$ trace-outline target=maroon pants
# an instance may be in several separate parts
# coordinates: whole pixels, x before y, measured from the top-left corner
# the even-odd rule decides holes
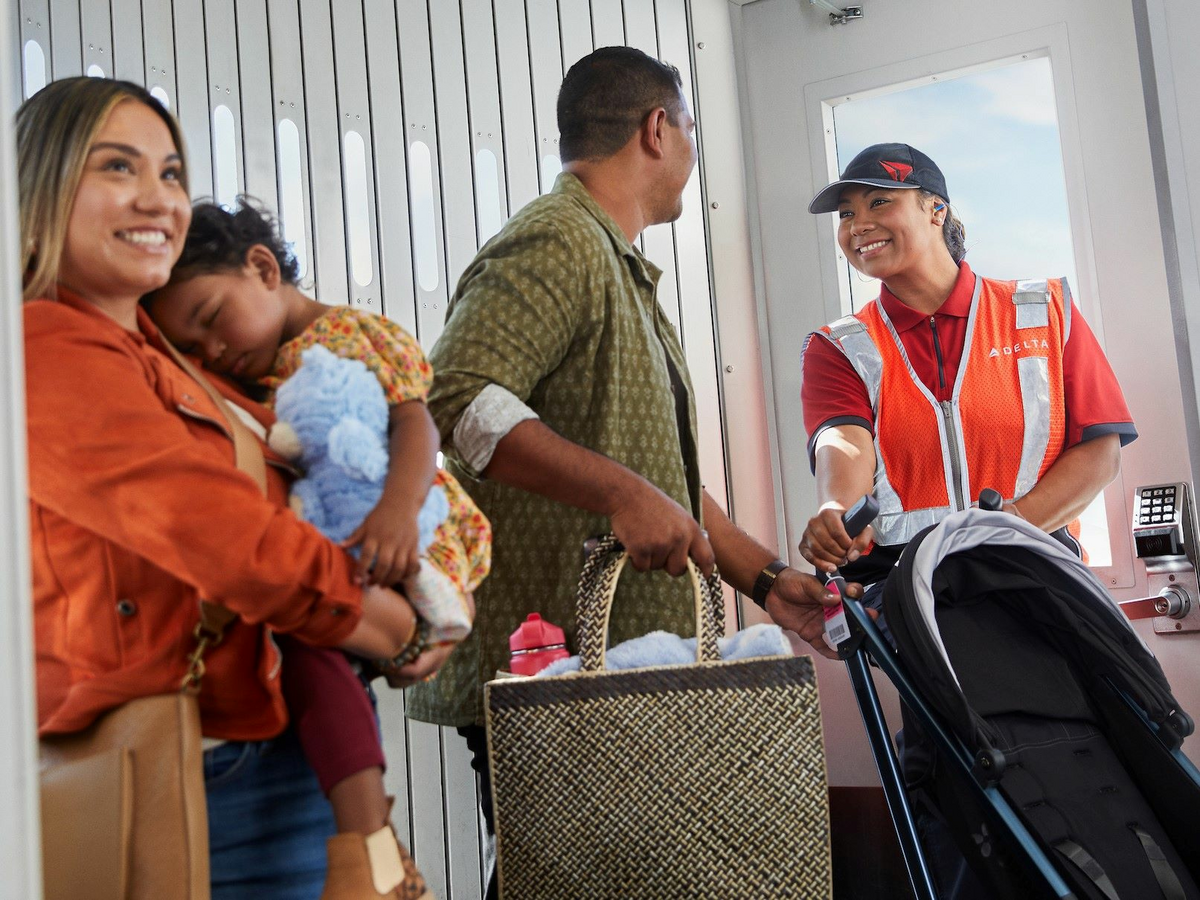
[[[375,711],[365,686],[353,671],[345,654],[335,649],[314,647],[278,634],[276,638],[283,652],[282,689],[292,723],[302,748],[325,793],[346,777],[372,767],[384,768],[385,763]]]

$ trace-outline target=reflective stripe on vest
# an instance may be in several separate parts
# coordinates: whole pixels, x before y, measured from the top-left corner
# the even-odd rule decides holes
[[[817,332],[831,341],[847,358],[866,387],[874,415],[876,460],[875,493],[881,509],[874,528],[881,544],[902,544],[952,511],[969,506],[982,488],[993,487],[1009,501],[1025,495],[1061,453],[1066,439],[1062,376],[1062,351],[1069,325],[1070,293],[1064,280],[1003,282],[977,277],[967,325],[964,349],[950,401],[939,402],[915,374],[896,329],[877,301]]]

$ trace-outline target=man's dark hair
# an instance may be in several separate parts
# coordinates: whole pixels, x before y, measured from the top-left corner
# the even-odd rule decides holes
[[[563,163],[575,160],[599,160],[611,156],[626,144],[652,110],[662,107],[670,124],[677,127],[683,107],[681,74],[676,67],[662,62],[632,47],[618,46],[601,48],[577,61],[566,74],[557,98],[557,119],[560,136],[560,156]]]

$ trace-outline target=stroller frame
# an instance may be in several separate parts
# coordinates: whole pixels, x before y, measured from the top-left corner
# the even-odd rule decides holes
[[[915,896],[919,900],[938,900],[907,792],[901,767],[868,665],[873,661],[894,685],[900,697],[945,761],[963,774],[996,836],[1004,836],[1021,851],[1014,855],[1024,867],[1032,884],[1045,886],[1039,897],[1073,900],[1076,896],[1007,800],[989,778],[989,773],[1004,765],[987,750],[974,759],[963,742],[943,725],[936,713],[916,689],[900,660],[860,602],[846,597],[842,600],[851,635],[836,648],[847,667]],[[1140,707],[1114,686],[1121,698],[1158,738],[1185,772],[1200,783],[1200,772],[1175,744],[1169,743]]]
[[[976,764],[963,744],[942,725],[924,698],[919,695],[893,651],[860,602],[846,597],[842,602],[852,634],[837,648],[839,656],[845,661],[915,895],[918,900],[938,900],[910,804],[900,764],[868,665],[872,660],[895,686],[899,695],[947,761],[969,775],[967,780],[993,820],[989,823],[999,835],[1007,832],[1021,847],[1020,859],[1047,887],[1046,898],[1074,900],[1074,895],[1006,800],[995,787],[982,781],[976,774]],[[995,764],[985,755],[977,763],[983,772]]]
[[[946,763],[960,771],[988,820],[988,825],[997,836],[1003,835],[1021,851],[1014,854],[1033,884],[1044,887],[1039,897],[1057,900],[1075,900],[1075,895],[1007,800],[990,779],[990,773],[1003,768],[1003,757],[986,750],[974,758],[960,739],[950,732],[913,684],[900,659],[860,602],[846,597],[842,601],[851,635],[838,645],[839,658],[844,660],[875,761],[916,900],[938,900],[900,765],[869,667],[871,661],[886,675],[918,723]],[[1177,738],[1153,723],[1137,703],[1109,680],[1109,685],[1164,746],[1184,772],[1200,785],[1200,772],[1179,747]]]

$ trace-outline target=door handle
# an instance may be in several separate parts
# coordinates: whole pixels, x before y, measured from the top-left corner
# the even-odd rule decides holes
[[[1160,601],[1161,597],[1156,596],[1132,600],[1120,601],[1118,605],[1123,613],[1131,620],[1150,618],[1155,618],[1163,614],[1157,610],[1156,604]]]

